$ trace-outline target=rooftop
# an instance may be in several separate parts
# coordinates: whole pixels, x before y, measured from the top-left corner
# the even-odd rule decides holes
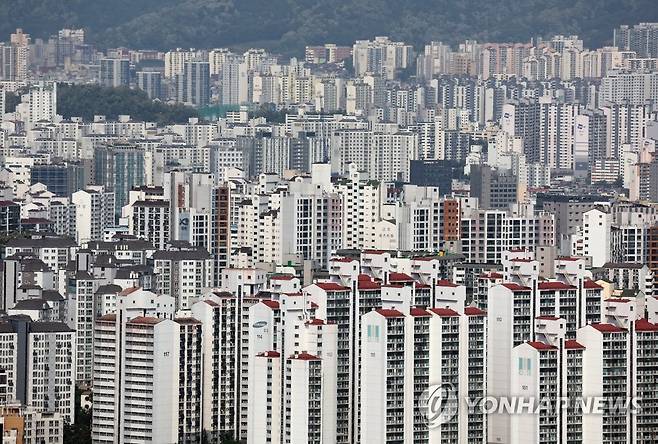
[[[442,317],[450,317],[459,316],[459,313],[451,309],[447,308],[431,308],[430,311]]]
[[[567,340],[564,345],[565,349],[585,349],[585,347],[581,344],[574,340]]]
[[[557,347],[542,342],[536,341],[529,341],[528,344],[534,348],[538,350],[557,350]]]
[[[330,282],[320,282],[314,284],[325,291],[350,291],[352,290],[348,287],[343,286],[336,283]]]

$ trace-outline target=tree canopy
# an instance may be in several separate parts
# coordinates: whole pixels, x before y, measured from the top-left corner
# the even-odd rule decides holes
[[[175,123],[186,123],[190,117],[198,117],[196,109],[179,104],[171,105],[156,101],[152,101],[144,91],[125,88],[110,88],[97,85],[81,85],[59,84],[57,91],[57,112],[65,118],[80,117],[88,121],[92,120],[95,115],[104,115],[109,119],[115,119],[120,115],[129,115],[135,120],[156,122],[161,125]]]
[[[112,0],[100,1],[78,0],[32,0],[28,1],[0,0],[0,33],[6,35],[18,26],[37,37],[47,37],[63,27],[83,27],[88,30],[91,41],[102,47],[119,46],[160,49],[180,47],[261,46],[284,52],[299,52],[305,45],[327,42],[350,44],[356,39],[371,38],[376,35],[386,35],[418,45],[434,39],[454,44],[467,38],[482,41],[528,41],[531,37],[546,36],[558,33],[577,33],[590,45],[600,45],[611,42],[613,28],[619,25],[658,20],[658,9],[654,0],[483,0],[406,0],[401,2],[392,0],[152,0]]]

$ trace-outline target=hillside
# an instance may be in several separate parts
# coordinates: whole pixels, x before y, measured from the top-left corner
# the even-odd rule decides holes
[[[95,115],[104,115],[111,120],[117,119],[118,115],[130,115],[133,120],[156,122],[161,125],[176,123],[186,123],[190,117],[197,117],[198,115],[195,109],[179,104],[170,105],[150,100],[144,91],[125,88],[110,88],[97,85],[73,85],[59,84],[57,91],[57,112],[65,118],[81,117],[86,121],[92,121]]]
[[[429,40],[442,40],[453,44],[467,38],[492,41],[524,41],[534,36],[546,36],[557,33],[578,33],[589,46],[610,43],[614,26],[642,21],[658,21],[658,8],[653,0],[481,0],[223,0],[0,0],[0,35],[5,36],[20,26],[35,37],[45,37],[63,27],[85,27],[89,32],[90,39],[101,47],[123,45],[132,47],[162,49],[177,47],[262,46],[285,52],[299,52],[305,45],[332,41],[341,44],[350,44],[356,39],[387,35],[418,45]]]

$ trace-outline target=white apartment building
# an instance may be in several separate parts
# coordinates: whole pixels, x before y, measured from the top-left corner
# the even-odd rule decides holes
[[[205,298],[191,306],[192,315],[202,323],[202,338],[201,349],[203,362],[201,380],[203,391],[202,405],[203,431],[208,434],[211,440],[218,440],[224,433],[235,437],[238,427],[240,390],[239,392],[239,364],[240,354],[239,329],[240,322],[238,308],[239,299],[227,292],[212,292],[204,296]]]
[[[601,396],[612,399],[625,399],[633,393],[630,391],[631,375],[629,334],[625,329],[609,323],[603,323],[587,326],[577,331],[577,341],[585,347],[585,351],[583,355],[583,368],[588,370],[583,373],[583,396]],[[630,428],[630,412],[613,412],[611,404],[606,404],[602,415],[583,415],[582,433],[583,442],[613,442],[618,441],[627,442],[631,441]]]
[[[125,310],[98,318],[95,325],[92,438],[96,442],[114,442],[118,438],[123,442],[134,441],[160,443],[185,443],[200,442],[202,429],[201,414],[202,387],[200,378],[202,367],[201,336],[201,322],[190,318],[181,318],[174,321],[160,318],[139,316],[129,319]]]
[[[564,320],[556,317],[536,317],[536,340],[513,347],[510,378],[512,391],[511,395],[520,397],[536,410],[510,415],[512,433],[510,443],[521,443],[530,441],[540,443],[553,443],[561,440],[565,442],[583,442],[582,427],[583,415],[577,404],[582,394],[583,373],[588,371],[583,365],[583,353],[586,348],[576,341],[564,339],[567,328]],[[557,405],[557,398],[569,399],[570,405]]]
[[[364,375],[369,375],[361,381],[360,403],[361,415],[359,438],[361,442],[404,442],[405,394],[405,316],[402,312],[392,309],[379,309],[363,316],[361,332],[362,355],[361,370]]]
[[[493,396],[505,396],[511,392],[510,367],[513,348],[532,339],[532,333],[534,325],[532,289],[515,283],[505,283],[491,287],[488,294],[488,319],[492,320],[488,326],[488,344],[487,378],[488,395]],[[488,441],[509,442],[511,434],[509,418],[505,415],[493,413],[488,416]]]
[[[372,179],[383,181],[409,181],[409,161],[418,158],[418,133],[406,131],[399,131],[383,133],[363,130],[341,130],[334,133],[331,143],[331,156],[332,171],[338,173],[345,174],[349,172],[349,164],[355,163],[359,171],[366,171]]]
[[[264,300],[250,308],[248,409],[249,425],[247,433],[248,442],[260,443],[271,442],[293,442],[334,443],[337,438],[337,326],[315,318],[312,304],[306,303],[300,294],[280,294],[280,301]],[[281,383],[276,384],[270,379],[270,375],[279,375]],[[280,351],[262,350],[273,347]],[[272,401],[263,403],[264,398]]]
[[[113,192],[106,192],[102,186],[90,186],[72,194],[71,202],[76,206],[76,241],[79,246],[90,241],[101,240],[106,229],[115,225],[115,205]]]
[[[372,73],[383,76],[388,79],[395,79],[396,71],[405,68],[412,63],[413,55],[413,47],[402,42],[393,42],[387,37],[386,36],[375,37],[374,41],[362,40],[357,40],[353,47],[353,64],[355,72],[357,76],[362,76],[367,73]]]
[[[171,295],[176,301],[176,308],[182,310],[189,310],[195,302],[199,301],[207,289],[213,286],[213,262],[207,251],[199,248],[183,248],[177,249],[171,248],[163,251],[158,251],[153,255],[154,271],[157,275],[155,284],[158,294]]]
[[[317,283],[303,289],[308,299],[318,305],[316,317],[337,325],[337,392],[336,396],[337,408],[337,442],[353,442],[351,436],[358,436],[356,429],[358,423],[355,409],[358,402],[358,396],[350,382],[359,375],[356,364],[358,360],[358,342],[354,342],[357,335],[355,320],[358,314],[347,301],[353,297],[351,288],[335,283]],[[358,261],[351,261],[351,265],[358,267]],[[358,275],[358,269],[353,276],[355,279]],[[358,384],[358,379],[353,380]]]
[[[437,187],[421,187],[413,185],[404,185],[399,196],[391,201],[383,202],[381,208],[381,220],[388,223],[395,228],[393,232],[396,236],[391,239],[386,236],[386,225],[382,223],[377,225],[374,234],[375,248],[409,251],[421,251],[434,252],[440,250],[442,225],[440,214],[441,210],[441,197]]]
[[[320,185],[298,182],[291,182],[287,191],[279,193],[279,217],[281,217],[281,254],[284,261],[288,258],[298,258],[304,260],[313,260],[321,266],[326,266],[333,253],[341,246],[341,228],[342,210],[339,197],[335,194],[330,194],[323,191]]]
[[[91,382],[93,375],[93,369],[92,365],[93,357],[93,337],[95,313],[95,293],[102,281],[96,279],[87,272],[83,271],[79,271],[71,275],[67,283],[67,296],[70,316],[71,314],[70,325],[75,331],[76,342],[75,367],[75,378],[77,382]]]
[[[554,215],[547,212],[541,212],[527,216],[517,215],[511,215],[507,212],[498,210],[472,210],[466,212],[461,219],[461,253],[465,255],[468,262],[485,263],[501,263],[504,252],[521,248],[528,248],[533,251],[540,246],[550,246],[555,245],[555,227]]]
[[[621,159],[626,145],[630,145],[633,151],[639,151],[642,141],[646,136],[647,123],[652,120],[651,113],[651,106],[646,104],[634,105],[624,102],[618,103],[608,103],[603,105],[601,109],[606,118],[607,150],[611,157],[617,159]]]
[[[224,48],[218,48],[208,51],[208,59],[210,66],[210,76],[217,76],[221,73],[221,69],[223,65],[230,57],[235,55],[228,49]]]
[[[568,263],[577,265],[578,261],[563,260],[556,263],[556,274],[561,278],[570,277],[573,285],[558,281],[550,282],[537,282],[536,278],[525,281],[530,287],[516,283],[506,283],[492,286],[488,293],[488,317],[496,322],[488,324],[489,352],[489,395],[501,397],[517,394],[530,397],[536,388],[528,388],[529,392],[516,393],[519,387],[510,376],[516,368],[517,362],[515,353],[520,352],[527,354],[537,349],[539,353],[556,348],[565,348],[554,340],[548,344],[530,344],[530,348],[518,348],[521,344],[547,336],[556,335],[565,340],[580,339],[575,330],[590,325],[596,325],[601,322],[602,288],[590,280],[586,280],[584,271],[572,270]],[[513,438],[518,428],[507,414],[494,413],[489,415],[489,440],[501,440],[505,442],[522,442],[525,433],[517,435],[521,438]],[[538,431],[534,425],[528,423],[529,429],[522,429],[534,434],[547,442],[554,442],[555,436],[562,431]],[[524,361],[523,373],[514,376],[534,376]],[[551,388],[541,387],[549,392]],[[520,261],[523,265],[529,262]],[[522,441],[509,441],[513,439]]]
[[[626,101],[633,105],[643,105],[648,101],[658,101],[658,72],[652,72],[648,70],[615,70],[609,71],[601,80],[600,93],[602,102],[620,103]]]
[[[222,86],[220,103],[224,104],[240,104],[247,103],[249,98],[249,67],[240,56],[236,56],[224,61],[220,71],[220,75]]]
[[[580,111],[580,105],[571,103],[561,103],[554,101],[540,101],[539,130],[539,155],[537,159],[538,162],[548,165],[553,169],[566,170],[573,170],[575,166],[575,144],[573,127],[575,127],[576,119]]]
[[[178,49],[171,51],[165,53],[164,60],[165,64],[164,73],[165,78],[174,78],[179,75],[182,75],[185,62],[191,61],[199,59],[201,54],[197,51],[191,50],[185,50],[178,48]]]
[[[3,351],[0,355],[0,405],[3,405],[17,398],[17,388],[16,386],[18,366],[17,353],[11,351],[18,349],[18,337],[13,326],[8,322],[2,322],[0,325],[0,347]]]
[[[25,122],[28,129],[32,129],[38,122],[43,121],[54,122],[57,111],[57,87],[56,83],[45,84],[45,82],[31,87],[30,87],[26,94],[22,95],[20,104],[18,105],[17,110]]]
[[[124,212],[128,220],[128,225],[130,233],[153,244],[154,248],[161,250],[165,249],[169,239],[171,229],[170,224],[170,206],[169,202],[161,200],[139,200],[128,206],[128,211],[124,206]]]
[[[591,265],[594,267],[600,267],[613,260],[613,236],[615,236],[612,225],[613,223],[612,215],[604,210],[595,208],[583,213],[583,254],[591,258]]]
[[[45,237],[21,238],[9,239],[5,246],[5,257],[13,256],[18,253],[29,253],[40,259],[44,263],[55,272],[66,269],[68,262],[74,258],[74,253],[78,248],[72,239],[57,237],[43,236]]]
[[[6,346],[2,355],[2,368],[0,372],[5,379],[3,397],[8,401],[17,401],[22,404],[34,408],[36,412],[58,413],[66,421],[74,423],[75,400],[74,396],[75,382],[75,332],[62,322],[34,322],[25,316],[12,316],[0,322],[0,329],[2,333],[2,344]]]
[[[349,171],[346,178],[334,183],[333,187],[335,192],[340,196],[342,205],[342,248],[347,249],[375,248],[374,232],[375,224],[380,220],[380,185],[375,181],[371,181],[366,173],[359,172],[356,164],[351,164],[347,167]]]
[[[486,394],[486,359],[487,351],[486,328],[486,313],[469,306],[462,315],[449,308],[434,308],[427,310],[412,307],[407,314],[395,309],[378,309],[362,316],[361,341],[362,347],[361,370],[366,377],[362,377],[360,408],[360,442],[433,442],[437,441],[466,442],[471,440],[484,442],[486,431],[486,416],[476,410],[470,412],[460,404],[458,414],[436,428],[428,428],[420,403],[423,391],[432,387],[449,386],[455,391],[447,401],[447,409],[457,409],[457,404],[468,397],[479,398]],[[440,366],[431,364],[441,362]]]

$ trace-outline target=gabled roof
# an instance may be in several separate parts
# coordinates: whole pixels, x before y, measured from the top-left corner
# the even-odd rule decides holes
[[[483,310],[480,309],[476,307],[469,306],[464,308],[464,314],[468,315],[469,316],[485,316],[487,313]]]
[[[55,332],[59,333],[74,332],[68,325],[62,322],[50,322],[45,321],[41,322],[36,322],[32,323],[30,328],[32,333],[51,333]]]
[[[552,281],[550,282],[542,282],[538,283],[538,289],[541,290],[574,290],[577,288],[575,287],[562,282],[556,281]]]
[[[206,250],[202,249],[190,249],[186,250],[164,250],[156,251],[153,255],[153,260],[178,261],[194,261],[207,260],[211,258],[210,254]]]
[[[69,248],[76,247],[76,243],[73,239],[64,237],[45,237],[41,238],[15,238],[8,240],[6,246],[16,248]]]
[[[130,287],[123,290],[119,293],[119,296],[126,296],[140,289],[140,287]]]
[[[416,317],[426,317],[431,316],[431,313],[424,309],[416,307],[410,309],[410,315]]]
[[[389,274],[389,281],[392,282],[413,282],[413,278],[405,273],[392,272],[390,273]]]
[[[636,331],[648,332],[649,331],[654,331],[658,332],[658,324],[652,323],[650,322],[645,318],[641,319],[639,319],[635,321],[635,327]]]
[[[280,308],[279,302],[278,301],[270,300],[262,300],[261,302],[272,309],[277,310]]]
[[[557,350],[557,347],[542,342],[536,341],[529,341],[528,344],[534,348],[538,350]]]
[[[105,284],[107,285],[102,285],[97,289],[96,294],[108,294],[121,293],[122,291],[122,287],[118,285],[112,284]]]
[[[430,311],[442,317],[450,317],[459,316],[459,313],[451,309],[445,308],[431,308]]]
[[[641,263],[616,263],[608,262],[603,265],[602,268],[610,268],[631,269],[642,269],[645,265]]]
[[[50,307],[47,302],[40,298],[38,299],[26,299],[17,301],[12,310],[42,310],[49,309]]]
[[[393,309],[380,309],[376,310],[376,312],[381,315],[388,318],[389,317],[404,317],[403,313],[397,310]]]
[[[153,325],[157,324],[162,321],[163,321],[163,319],[152,317],[139,316],[132,319],[127,322],[130,324],[138,324]]]
[[[376,281],[367,274],[359,274],[357,284],[359,290],[379,290],[382,284]]]
[[[489,273],[483,273],[478,277],[485,279],[492,279],[490,280],[497,279],[502,279],[504,276],[500,273],[495,272],[491,272]]]
[[[255,356],[259,357],[278,358],[280,357],[280,353],[276,351],[267,351],[260,353]]]
[[[574,340],[566,340],[564,345],[565,349],[585,349],[585,347],[581,344]]]
[[[180,317],[182,318],[178,318],[174,319],[174,321],[180,324],[187,325],[201,325],[202,323],[198,320],[194,318],[190,317]]]
[[[65,299],[64,298],[58,291],[54,290],[43,290],[42,293],[42,299],[49,301],[62,301]]]
[[[531,288],[523,286],[520,285],[516,283],[509,282],[507,283],[500,284],[502,285],[510,290],[514,292],[522,292],[529,291],[532,289]]]
[[[438,281],[436,285],[439,287],[459,287],[459,285],[450,281],[446,279],[442,279]]]
[[[584,288],[587,289],[602,289],[603,287],[599,285],[595,282],[591,280],[586,280],[584,283]]]
[[[303,352],[303,353],[292,355],[288,358],[291,360],[308,360],[306,361],[315,360],[321,360],[321,358],[317,356],[313,355]]]
[[[382,250],[370,249],[362,251],[364,254],[379,255],[386,253],[386,251]]]
[[[606,298],[605,302],[618,303],[627,303],[632,302],[628,299],[624,298],[618,298],[612,297],[607,299]]]
[[[612,324],[604,323],[599,323],[597,324],[591,324],[593,328],[601,332],[609,332],[614,333],[619,332],[623,332],[626,330],[622,328]]]
[[[314,284],[325,291],[349,291],[352,290],[348,287],[343,286],[336,283],[330,282],[320,282]]]

